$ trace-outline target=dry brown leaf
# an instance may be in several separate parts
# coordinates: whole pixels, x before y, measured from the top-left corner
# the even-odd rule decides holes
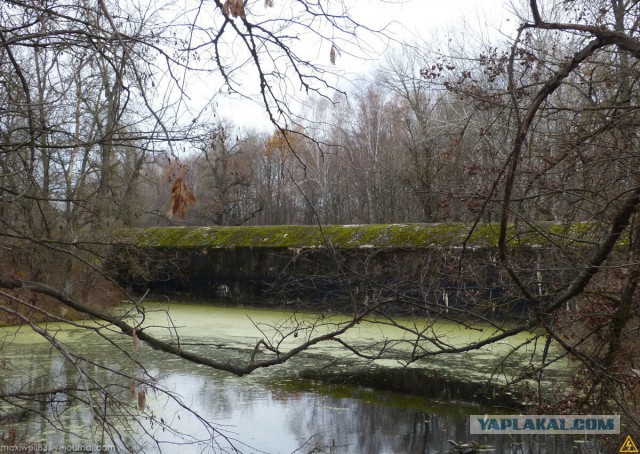
[[[170,207],[167,213],[167,217],[170,219],[177,214],[180,219],[184,219],[188,208],[197,200],[188,187],[181,174],[173,183],[171,187],[171,196]]]
[[[130,400],[133,401],[136,399],[136,382],[135,378],[132,377],[130,385]]]
[[[144,390],[142,390],[138,392],[137,402],[138,400],[138,409],[142,411],[144,411],[146,407],[146,394]]]
[[[141,346],[141,342],[138,337],[135,328],[132,333],[132,350],[135,352]]]
[[[224,3],[222,11],[225,16],[239,17],[244,18],[246,17],[245,12],[244,4],[244,0],[226,0],[226,2]]]
[[[340,55],[340,53],[335,44],[332,44],[332,46],[330,52],[330,62],[335,65],[336,59],[336,57]]]

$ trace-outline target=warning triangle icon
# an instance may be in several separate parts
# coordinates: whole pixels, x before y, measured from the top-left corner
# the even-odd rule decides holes
[[[627,437],[619,451],[621,453],[638,453],[639,451],[632,439],[631,436],[627,436]]]

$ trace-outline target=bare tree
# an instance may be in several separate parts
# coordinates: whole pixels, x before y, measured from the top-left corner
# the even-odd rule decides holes
[[[626,129],[638,112],[630,87],[637,76],[632,61],[640,56],[632,2],[600,2],[598,11],[590,4],[577,2],[577,17],[571,10],[565,11],[565,20],[549,21],[541,13],[537,2],[532,0],[529,5],[532,19],[521,26],[508,58],[509,92],[516,113],[513,139],[505,169],[500,228],[499,257],[512,279],[532,306],[536,318],[549,337],[557,342],[584,365],[587,390],[577,398],[576,408],[602,410],[611,407],[623,412],[637,427],[638,421],[632,401],[637,394],[637,380],[624,371],[637,348],[636,341],[624,345],[623,338],[630,339],[638,319],[631,315],[637,304],[635,269],[638,263],[636,219],[640,193],[636,168],[636,133]],[[540,224],[526,207],[532,200],[549,204],[550,200],[571,197],[574,209],[568,212],[571,221],[588,220],[580,234],[568,233],[573,242],[593,238],[589,246],[578,247],[571,261],[577,275],[570,281],[553,283],[553,290],[543,298],[531,291],[530,278],[517,270],[512,261],[513,250],[508,245],[508,225],[513,218],[530,228],[538,229]],[[554,61],[553,55],[538,54],[533,37],[556,32],[571,34],[569,53]],[[537,84],[524,87],[520,83],[522,77],[516,68],[521,61],[526,71],[532,71]],[[549,188],[547,184],[559,167],[572,163],[570,174]],[[568,331],[571,323],[559,310],[570,304],[573,317],[581,317],[579,325],[583,329]],[[598,322],[602,309],[611,315],[609,319]],[[577,166],[587,160],[591,168]],[[609,68],[606,75],[598,70],[605,67]],[[558,143],[558,136],[569,140]],[[564,122],[568,113],[572,119]],[[553,157],[559,151],[562,157]]]
[[[148,390],[159,390],[181,405],[180,397],[161,387],[132,353],[141,341],[167,355],[238,375],[281,364],[320,342],[332,341],[365,360],[396,359],[406,365],[498,344],[519,333],[534,332],[508,353],[500,369],[515,352],[533,343],[537,352],[513,381],[531,379],[540,383],[547,366],[569,356],[582,364],[572,393],[557,398],[566,409],[602,411],[619,408],[637,427],[637,381],[627,365],[637,357],[637,208],[640,201],[637,166],[637,60],[640,55],[635,1],[577,2],[566,10],[554,5],[558,20],[548,18],[535,0],[529,1],[526,17],[510,49],[490,48],[462,66],[443,60],[422,69],[422,79],[409,78],[413,86],[398,87],[407,77],[400,66],[385,81],[395,92],[396,105],[370,86],[344,114],[332,169],[337,188],[356,187],[326,202],[325,174],[315,152],[327,151],[322,142],[310,148],[308,130],[299,126],[288,101],[298,87],[323,95],[332,94],[325,67],[303,53],[308,42],[319,42],[331,63],[363,28],[349,16],[344,2],[295,1],[290,5],[234,0],[203,2],[183,11],[174,4],[138,4],[124,8],[116,2],[35,3],[10,0],[0,5],[0,66],[3,106],[0,115],[0,213],[3,262],[16,264],[0,274],[2,314],[41,335],[70,366],[72,377],[62,388],[5,392],[7,402],[31,412],[38,395],[49,405],[59,393],[88,405],[107,440],[125,450],[137,450],[126,431],[154,418],[144,405]],[[321,314],[309,321],[294,317],[275,326],[261,328],[261,338],[246,356],[233,363],[195,352],[176,339],[157,338],[146,329],[144,304],[128,299],[124,314],[111,311],[87,295],[97,284],[115,294],[117,285],[95,272],[113,228],[128,225],[145,210],[135,202],[147,161],[165,159],[182,169],[179,151],[207,141],[211,130],[205,101],[201,110],[188,103],[191,81],[220,75],[223,89],[242,96],[257,94],[277,130],[264,146],[262,175],[233,160],[229,138],[219,141],[220,155],[209,157],[210,178],[223,189],[226,207],[215,212],[222,224],[232,213],[233,197],[254,177],[275,197],[277,209],[262,219],[287,223],[304,204],[333,205],[361,222],[393,219],[398,163],[412,166],[414,192],[435,194],[435,183],[468,205],[452,209],[452,218],[477,221],[460,239],[458,253],[436,260],[427,254],[411,273],[398,265],[396,279],[385,279],[375,264],[381,253],[365,251],[353,258],[332,247],[327,230],[322,230],[326,255],[351,302],[349,317],[335,321]],[[130,369],[100,363],[59,341],[55,334],[34,324],[38,317],[63,321],[80,314],[99,320],[100,326],[132,340],[124,346],[93,327],[77,326],[100,336]],[[499,215],[497,256],[488,253],[480,267],[467,248],[482,219],[493,219]],[[489,333],[459,344],[436,330],[436,319],[447,319],[473,330],[474,321],[489,325]],[[362,322],[394,327],[397,334],[368,344],[348,333]],[[562,252],[550,258],[518,241],[529,234]],[[424,79],[439,86],[438,109],[430,109]],[[422,199],[422,212],[429,221],[447,208]],[[425,142],[432,127],[441,132],[437,144],[446,151],[436,158],[432,144]],[[208,421],[202,421],[213,447],[221,435]],[[436,262],[444,277],[439,281],[425,271]],[[492,279],[499,280],[505,292],[494,299]],[[507,313],[524,304],[516,319],[491,315]],[[401,135],[393,115],[406,115]],[[539,411],[554,408],[538,394]],[[355,173],[355,182],[340,174],[345,167]],[[560,227],[547,228],[547,219],[565,221]],[[117,376],[113,388],[103,383],[104,376]],[[397,137],[404,139],[405,151],[394,150]],[[397,314],[422,317],[409,323]],[[167,421],[154,422],[171,431]],[[478,284],[465,285],[468,276]],[[254,78],[244,79],[243,68]]]
[[[149,187],[151,164],[168,158],[172,165],[181,166],[182,151],[196,148],[208,138],[212,125],[214,101],[224,91],[243,97],[258,97],[269,118],[282,134],[294,124],[290,101],[300,86],[306,91],[332,95],[328,72],[340,52],[345,54],[358,48],[359,32],[371,32],[350,17],[346,4],[304,1],[290,3],[228,0],[203,1],[181,6],[173,2],[74,1],[65,3],[12,0],[0,4],[0,170],[0,245],[2,256],[0,308],[2,319],[26,326],[45,339],[69,366],[70,379],[61,388],[4,390],[3,398],[16,408],[40,413],[56,430],[67,430],[47,409],[62,395],[65,402],[79,401],[93,412],[92,428],[100,427],[106,440],[124,450],[138,452],[140,447],[127,434],[133,426],[144,430],[142,421],[155,421],[145,406],[146,393],[155,388],[181,404],[178,397],[158,386],[130,351],[107,336],[98,335],[129,368],[100,363],[58,340],[55,334],[34,324],[38,320],[71,321],[78,317],[93,317],[108,330],[117,330],[137,343],[143,341],[172,355],[240,375],[259,368],[282,363],[309,346],[336,335],[309,336],[304,344],[274,359],[231,365],[189,352],[178,345],[145,334],[138,322],[131,324],[107,308],[107,301],[129,300],[114,283],[98,272],[113,229],[136,224],[141,215],[167,218],[155,207],[140,206],[149,199],[143,191]],[[220,432],[204,420],[211,446],[215,446]],[[311,41],[325,50],[320,57],[304,54]],[[185,211],[172,200],[176,214]],[[142,313],[143,307],[133,304],[132,311]],[[167,422],[154,422],[171,431]],[[96,328],[78,327],[96,334]],[[219,162],[211,169],[217,173]]]

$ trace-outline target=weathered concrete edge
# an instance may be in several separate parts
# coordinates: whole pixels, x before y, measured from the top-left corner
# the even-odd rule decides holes
[[[449,247],[459,247],[465,244],[469,247],[496,247],[499,234],[499,225],[495,223],[478,224],[470,236],[472,225],[463,223],[442,223],[438,224],[397,224],[305,226],[301,225],[259,226],[158,227],[142,229],[122,229],[113,243],[142,247],[165,248],[302,248],[375,249]],[[563,246],[590,243],[596,236],[597,226],[590,223],[557,224],[548,223],[537,230],[517,230],[512,225],[507,233],[510,246],[556,246],[561,242]]]

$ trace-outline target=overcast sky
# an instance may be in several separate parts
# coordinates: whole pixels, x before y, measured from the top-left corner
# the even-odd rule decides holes
[[[373,28],[381,28],[386,26],[393,38],[399,41],[432,44],[434,40],[446,41],[453,35],[454,39],[473,45],[473,40],[506,40],[505,35],[511,35],[518,25],[510,13],[509,0],[391,0],[387,3],[383,0],[351,0],[352,5],[351,14],[356,20]],[[382,61],[374,57],[367,63],[354,58],[345,58],[335,63],[340,70],[357,73],[371,70]],[[385,49],[381,49],[381,57],[384,57]]]
[[[419,42],[431,42],[438,39],[446,39],[453,33],[456,40],[465,42],[479,39],[506,40],[505,35],[511,35],[517,24],[510,13],[509,0],[391,0],[387,2],[383,0],[347,0],[352,17],[361,23],[375,29],[386,27],[391,36],[398,41]],[[347,55],[342,55],[337,59],[335,68],[344,73],[344,80],[355,79],[373,70],[391,47],[376,42],[375,49],[362,59]],[[237,124],[236,113],[242,111],[242,126],[266,130],[272,129],[259,105],[243,102],[231,101],[220,99],[218,104],[223,117],[227,117]],[[321,48],[315,57],[320,61],[329,59],[328,49]]]
[[[420,37],[429,36],[435,28],[445,30],[450,26],[460,24],[465,18],[472,27],[488,26],[493,27],[499,27],[502,21],[507,18],[508,6],[505,0],[411,0],[386,2],[382,0],[353,0],[352,14],[362,22],[379,27],[395,21],[404,27],[393,27],[394,31],[399,32],[404,28],[408,32]]]

